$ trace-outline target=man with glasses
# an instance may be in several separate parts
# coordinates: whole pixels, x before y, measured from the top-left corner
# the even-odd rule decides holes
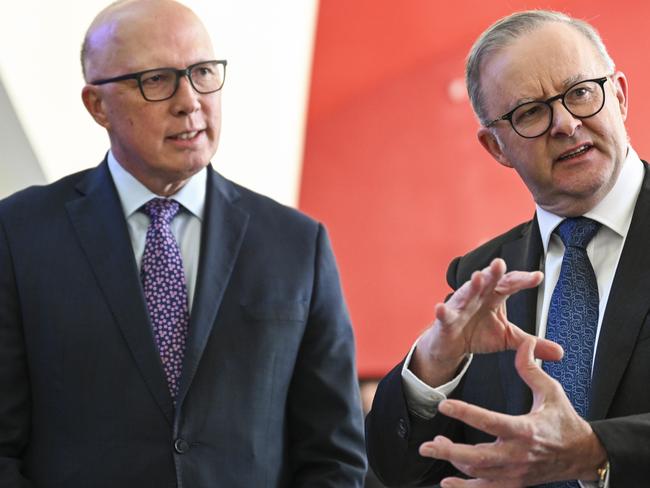
[[[224,85],[226,62],[216,57],[204,26],[190,10],[172,0],[125,0],[110,5],[96,17],[88,30],[81,53],[84,75],[83,102],[94,120],[108,131],[110,150],[100,166],[65,178],[50,185],[21,191],[0,203],[0,485],[16,487],[120,488],[165,487],[361,487],[365,470],[362,419],[354,361],[353,336],[327,234],[318,222],[226,180],[209,166],[219,140],[221,91]]]
[[[466,79],[471,102],[481,124],[477,139],[498,162],[517,171],[536,203],[535,217],[452,262],[446,277],[455,293],[435,308],[435,322],[419,337],[407,357],[381,383],[366,423],[368,455],[373,468],[389,486],[440,483],[444,487],[515,487],[535,485],[558,488],[583,486],[638,487],[650,485],[650,390],[647,386],[650,369],[650,293],[650,178],[647,168],[629,144],[625,128],[628,88],[626,77],[615,66],[596,31],[589,24],[556,12],[530,11],[513,14],[496,22],[478,38],[467,59]]]

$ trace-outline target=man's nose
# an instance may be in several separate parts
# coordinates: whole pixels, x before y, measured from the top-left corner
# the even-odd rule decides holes
[[[192,113],[200,109],[200,95],[193,87],[188,76],[186,75],[180,77],[178,87],[176,92],[172,98],[172,106],[175,113],[182,114]]]
[[[582,125],[582,121],[569,112],[569,111],[560,100],[553,101],[553,116],[550,130],[551,136],[573,136],[577,128]]]

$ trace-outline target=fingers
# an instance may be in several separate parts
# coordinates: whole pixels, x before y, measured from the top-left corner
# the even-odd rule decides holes
[[[493,292],[498,295],[503,299],[521,290],[538,286],[543,281],[543,274],[539,271],[530,272],[526,271],[513,271],[506,274],[506,265],[504,260],[500,258],[495,258],[488,266],[479,271],[475,271],[469,280],[457,289],[448,303],[455,307],[461,308],[466,306],[470,301],[487,293]]]
[[[552,341],[542,338],[536,338],[534,349],[534,357],[546,361],[557,361],[561,360],[564,354],[563,348],[558,344]]]
[[[451,462],[455,465],[460,466],[474,466],[477,468],[484,468],[503,465],[503,463],[496,451],[493,443],[487,444],[471,445],[455,443],[443,436],[438,436],[432,441],[423,443],[419,449],[421,455]]]
[[[444,324],[448,324],[454,322],[457,318],[459,314],[457,310],[449,306],[444,303],[438,303],[435,307],[435,318]]]
[[[442,480],[440,484],[441,488],[519,488],[522,486],[514,482],[505,481],[505,480],[492,481],[484,479],[463,479],[454,477],[450,477]]]
[[[462,480],[458,478],[446,478],[447,484],[441,486],[475,486],[486,487],[497,486],[501,488],[507,486],[522,486],[521,482],[515,482],[517,469],[513,462],[517,456],[511,452],[504,443],[497,442],[484,444],[470,445],[454,443],[443,436],[437,436],[433,441],[424,443],[420,447],[420,455],[447,461],[454,465],[458,470],[471,477],[478,478],[467,484],[470,480]],[[493,484],[498,480],[498,485]]]
[[[515,357],[515,367],[519,375],[522,379],[531,389],[534,393],[543,389],[552,383],[552,379],[535,363],[534,352],[536,342],[535,338],[531,337],[525,339],[518,348]]]
[[[480,271],[476,271],[472,273],[471,278],[455,291],[449,300],[444,304],[438,304],[445,307],[436,307],[436,318],[446,323],[455,319],[457,315],[451,312],[462,310],[467,310],[479,305],[479,299],[487,293],[492,292],[499,281],[504,276],[505,270],[505,262],[501,259],[496,258],[492,261],[489,266]]]
[[[476,296],[484,295],[487,292],[491,292],[505,274],[506,270],[506,265],[504,260],[496,257],[488,266],[481,270],[473,273],[469,281],[472,294]]]
[[[534,341],[534,357],[540,359],[547,361],[558,361],[563,357],[564,351],[560,345],[544,338],[539,338],[525,332],[518,327],[512,324],[509,330],[508,345],[508,349],[519,349],[523,342],[529,340]]]
[[[493,292],[497,286],[499,282],[503,279],[506,274],[506,264],[504,260],[500,258],[496,258],[492,260],[489,266],[481,272],[486,276],[486,291]]]
[[[451,298],[445,303],[449,306],[458,309],[463,309],[468,307],[468,305],[483,293],[485,287],[489,282],[491,276],[489,272],[489,267],[481,271],[476,271],[471,275],[470,279],[454,292]]]
[[[521,290],[536,287],[543,281],[544,274],[539,271],[527,272],[529,271],[511,271],[504,275],[498,282],[495,288],[497,293],[509,296]]]
[[[544,276],[542,272],[538,271],[513,271],[506,273],[506,266],[504,261],[499,258],[495,258],[488,267],[481,271],[485,281],[482,293],[493,293],[492,300],[493,305],[502,302],[510,296],[522,290],[537,287],[543,280]]]
[[[486,409],[457,400],[444,400],[438,406],[439,412],[447,416],[458,420],[477,429],[497,437],[513,437],[525,430],[528,426],[521,418],[491,411]]]

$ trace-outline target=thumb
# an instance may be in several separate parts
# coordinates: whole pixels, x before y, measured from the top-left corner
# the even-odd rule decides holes
[[[564,354],[564,350],[559,344],[544,338],[539,338],[524,331],[510,322],[508,341],[508,349],[519,349],[523,342],[527,340],[533,340],[533,351],[534,357],[546,361],[557,361],[561,360]]]
[[[539,367],[535,361],[534,351],[537,343],[537,338],[530,336],[523,340],[517,349],[515,360],[515,367],[519,375],[522,379],[531,389],[534,393],[542,389],[548,383],[550,379],[546,373]]]

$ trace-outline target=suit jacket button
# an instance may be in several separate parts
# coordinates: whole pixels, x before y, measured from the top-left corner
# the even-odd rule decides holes
[[[398,424],[397,433],[400,438],[404,439],[407,437],[408,431],[406,422],[404,418],[400,418]]]
[[[179,454],[184,454],[188,452],[190,448],[189,443],[185,440],[181,438],[177,438],[174,443],[174,447],[175,451]]]

